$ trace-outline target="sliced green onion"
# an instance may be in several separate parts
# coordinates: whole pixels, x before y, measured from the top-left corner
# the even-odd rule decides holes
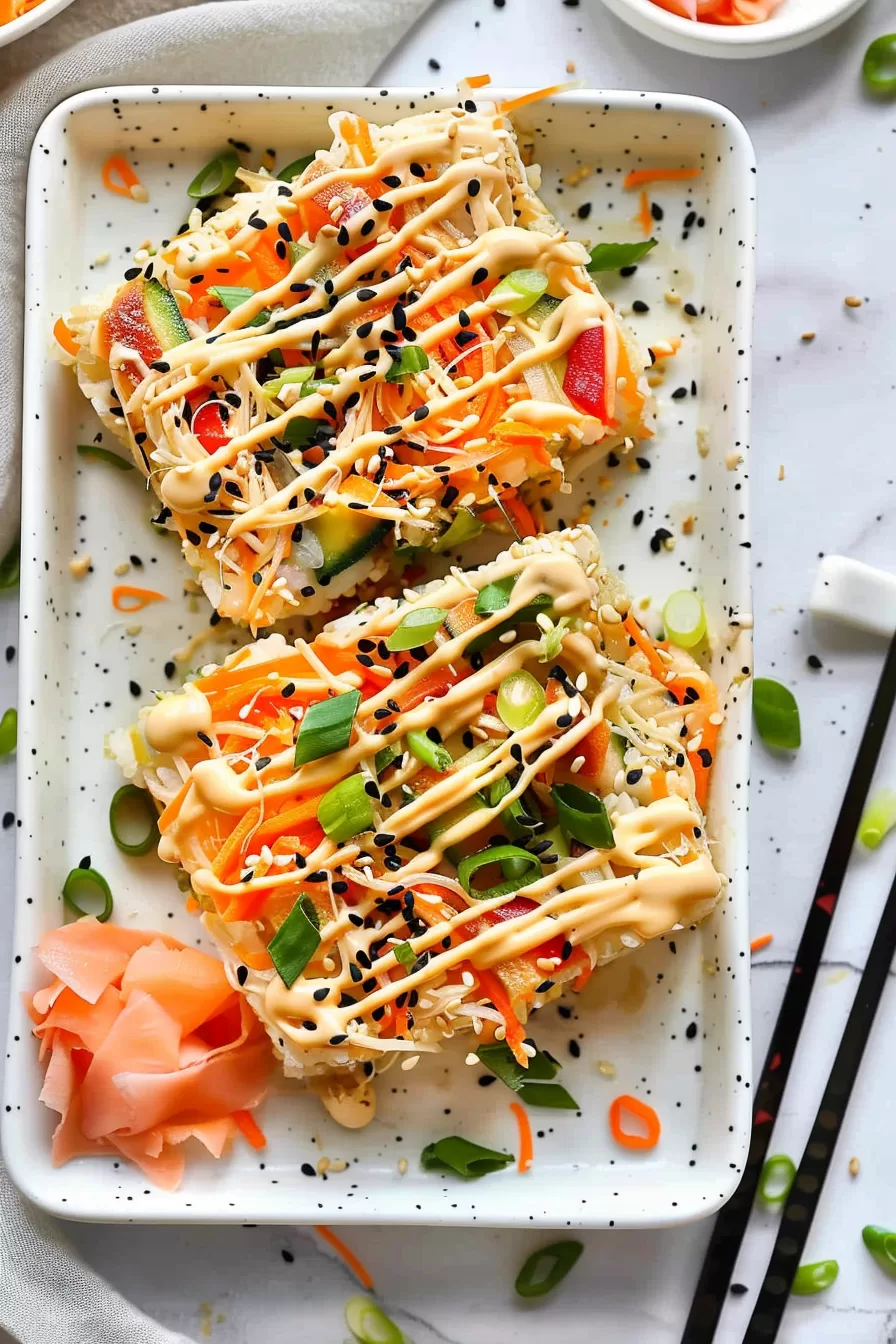
[[[414,757],[433,769],[442,773],[446,772],[453,764],[453,759],[449,751],[443,746],[432,741],[423,730],[409,730],[406,737],[408,749]]]
[[[497,713],[504,724],[512,731],[518,731],[533,723],[546,707],[546,698],[544,689],[532,674],[523,668],[504,678],[499,686],[496,699]]]
[[[424,1170],[453,1173],[467,1179],[473,1179],[501,1170],[514,1161],[513,1155],[499,1152],[477,1144],[459,1136],[448,1136],[426,1146],[421,1155],[421,1164]]]
[[[310,248],[296,242],[288,242],[287,249],[291,266],[293,266],[300,260],[310,252]]]
[[[572,838],[594,849],[603,850],[613,849],[615,843],[613,830],[603,802],[600,798],[583,790],[576,785],[567,783],[554,786],[551,791],[561,828]]]
[[[867,805],[862,815],[858,830],[858,837],[861,843],[870,849],[877,848],[883,839],[896,824],[896,792],[890,789],[882,789],[875,794]]]
[[[289,914],[277,930],[268,947],[269,955],[284,984],[290,988],[302,973],[321,943],[318,912],[308,895],[302,894],[298,898]]]
[[[675,644],[685,649],[690,649],[696,645],[704,638],[707,628],[705,609],[699,596],[689,590],[680,590],[673,593],[666,602],[663,609],[663,621],[667,637]]]
[[[219,195],[230,187],[234,181],[240,164],[239,157],[235,151],[229,149],[209,161],[196,175],[187,188],[187,193],[190,198],[198,200]]]
[[[544,323],[556,310],[562,301],[546,294],[526,313],[525,318],[527,324],[539,330]]]
[[[572,1240],[553,1243],[541,1248],[528,1257],[518,1274],[515,1283],[515,1288],[518,1295],[525,1298],[541,1297],[552,1291],[568,1274],[578,1261],[584,1249],[583,1242]]]
[[[539,832],[539,840],[550,840],[551,844],[550,850],[545,851],[541,858],[547,857],[548,854],[555,854],[562,858],[570,858],[570,853],[568,839],[559,825],[555,826]]]
[[[398,625],[386,639],[386,648],[394,652],[403,651],[422,646],[431,640],[442,625],[448,613],[445,609],[431,607],[413,609],[405,614]]]
[[[375,754],[374,761],[374,768],[377,778],[396,760],[400,757],[401,753],[398,748],[390,745],[381,749]]]
[[[425,351],[419,345],[411,344],[402,346],[398,359],[393,356],[393,362],[385,377],[385,381],[393,383],[401,382],[405,378],[426,370],[429,366],[429,359]]]
[[[361,698],[360,690],[352,690],[319,702],[309,707],[302,718],[296,742],[294,764],[296,768],[306,763],[342,751],[349,745],[352,726]]]
[[[286,443],[293,447],[299,448],[308,446],[314,439],[320,421],[302,416],[294,416],[288,422],[283,437]]]
[[[590,273],[618,270],[637,263],[653,248],[657,245],[657,239],[651,238],[647,240],[630,243],[600,243],[591,250],[591,258],[587,268]]]
[[[0,722],[0,756],[6,756],[15,751],[17,746],[17,709],[9,708],[4,713]]]
[[[505,844],[492,846],[460,860],[457,870],[458,879],[469,896],[476,900],[488,900],[499,896],[508,895],[541,878],[542,868],[538,857],[517,846]],[[526,861],[519,874],[485,890],[473,889],[472,879],[479,870],[492,864],[500,864],[515,859]]]
[[[0,562],[0,589],[10,589],[18,586],[20,575],[20,542],[17,538],[13,544]]]
[[[303,382],[300,393],[301,399],[312,395],[325,393],[326,389],[331,386],[338,384],[339,379],[335,376],[330,376],[318,379],[311,378]]]
[[[338,845],[353,837],[371,828],[374,818],[371,800],[365,790],[365,778],[360,774],[354,774],[338,782],[321,798],[317,811],[317,817],[326,835]]]
[[[796,1295],[805,1296],[817,1294],[831,1286],[839,1275],[839,1263],[835,1260],[825,1260],[799,1266],[792,1282],[791,1292]]]
[[[547,630],[542,630],[541,638],[539,642],[539,663],[555,663],[560,654],[564,636],[571,623],[571,618],[563,616]]]
[[[528,311],[537,303],[546,292],[548,287],[548,276],[540,270],[529,268],[523,268],[510,273],[499,282],[492,291],[489,297],[489,304],[499,312],[508,316],[518,315]]]
[[[521,1101],[529,1106],[554,1109],[580,1110],[579,1104],[562,1085],[532,1081],[523,1083],[518,1090]]]
[[[99,922],[106,922],[112,914],[113,906],[113,899],[108,883],[101,873],[91,867],[76,867],[70,871],[63,884],[62,893],[65,904],[81,917],[94,915]],[[99,896],[102,900],[102,909],[98,911],[94,909],[86,909],[79,902],[79,898],[89,894],[95,900]]]
[[[790,690],[775,680],[766,678],[755,678],[753,688],[753,716],[759,736],[768,745],[779,749],[797,750],[801,743],[800,720],[798,705]]]
[[[393,946],[392,950],[396,958],[401,965],[408,969],[413,966],[416,956],[410,943],[405,941],[397,945]]]
[[[464,656],[468,657],[485,649],[509,630],[518,630],[521,625],[534,622],[541,611],[550,615],[554,600],[547,594],[539,594],[529,603],[511,616],[481,634],[475,636],[464,650]]]
[[[866,1225],[862,1230],[862,1237],[864,1244],[882,1270],[892,1278],[896,1278],[896,1233],[881,1226],[875,1225]]]
[[[400,1330],[372,1299],[363,1295],[357,1295],[347,1302],[345,1308],[345,1321],[357,1344],[406,1344],[406,1338]]]
[[[93,444],[77,444],[76,451],[79,456],[87,458],[94,458],[122,471],[133,470],[134,463],[116,453]]]
[[[896,33],[889,33],[876,39],[868,46],[863,60],[862,73],[866,86],[871,92],[881,95],[896,95]]]
[[[796,1174],[795,1164],[788,1155],[779,1154],[769,1157],[763,1165],[757,1191],[759,1200],[770,1208],[781,1208],[789,1196]]]
[[[488,584],[479,592],[474,605],[474,614],[488,616],[506,608],[509,604],[511,593],[517,580],[515,575]]]
[[[267,381],[262,386],[262,390],[268,395],[274,398],[278,397],[284,386],[288,384],[304,384],[313,379],[314,369],[309,366],[286,369],[275,378]]]
[[[159,837],[158,824],[158,813],[151,795],[147,790],[127,783],[118,789],[112,797],[109,810],[110,831],[117,847],[124,853],[137,856],[145,854],[157,844]],[[129,814],[132,823],[135,808],[143,823],[143,833],[137,840],[127,841],[121,833],[122,823],[127,827]]]
[[[435,553],[440,553],[453,547],[461,545],[479,535],[484,529],[484,524],[468,509],[462,508],[457,513],[445,533],[437,539],[431,548]]]
[[[295,178],[301,175],[315,158],[315,153],[312,152],[291,162],[282,169],[277,175],[278,179],[286,182],[290,182]]]
[[[482,1064],[512,1090],[518,1092],[526,1081],[550,1082],[555,1078],[560,1068],[559,1063],[550,1056],[539,1050],[529,1060],[528,1068],[523,1068],[519,1063],[506,1043],[502,1042],[481,1045],[476,1053]]]
[[[209,293],[217,297],[226,309],[231,312],[253,297],[256,292],[248,287],[215,285],[209,288]],[[271,318],[270,310],[263,310],[245,325],[249,327],[261,326]],[[269,353],[273,357],[274,351]]]
[[[531,835],[532,830],[541,820],[541,815],[536,802],[528,794],[526,805],[517,797],[501,809],[502,823],[506,825],[512,838],[518,838],[525,835]],[[488,805],[493,808],[500,808],[503,800],[512,791],[508,777],[504,776],[490,784],[488,796]]]

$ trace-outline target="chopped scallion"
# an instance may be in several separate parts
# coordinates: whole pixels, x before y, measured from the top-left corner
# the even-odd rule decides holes
[[[603,802],[600,798],[583,790],[576,785],[566,783],[554,786],[551,791],[561,828],[572,838],[594,849],[605,850],[613,849],[615,843],[613,830]]]
[[[196,175],[187,188],[187,193],[190,198],[197,200],[216,196],[227,190],[234,181],[240,164],[238,154],[233,150],[227,150],[209,161]]]
[[[290,988],[302,973],[320,945],[319,919],[316,907],[307,895],[301,894],[284,921],[277,930],[268,947],[268,952],[274,965],[284,984]]]
[[[657,245],[657,239],[651,238],[647,240],[629,243],[600,243],[591,250],[591,258],[587,268],[591,274],[613,270],[618,270],[637,263],[653,248]]]
[[[431,607],[413,609],[406,613],[396,628],[386,639],[386,648],[393,652],[404,651],[424,645],[431,640],[442,625],[448,613],[445,609]]]
[[[15,751],[17,746],[17,709],[9,708],[4,713],[0,722],[0,756],[6,756]]]
[[[20,542],[18,538],[0,561],[0,589],[10,589],[18,586],[20,575]]]
[[[476,1052],[481,1063],[512,1090],[518,1092],[523,1084],[528,1081],[550,1082],[555,1078],[560,1066],[554,1059],[539,1050],[529,1059],[528,1068],[523,1068],[519,1063],[506,1043],[502,1042],[481,1045]]]
[[[374,818],[371,800],[365,789],[365,778],[360,774],[353,774],[338,782],[321,798],[317,811],[317,817],[326,835],[336,844],[340,844],[371,828]]]
[[[217,285],[209,287],[209,293],[217,297],[226,309],[231,312],[253,297],[256,291],[246,287]],[[245,325],[249,327],[261,326],[271,318],[270,310],[263,310]]]
[[[377,778],[396,760],[400,757],[401,753],[396,747],[390,745],[381,749],[375,754],[374,761],[374,768]]]
[[[284,386],[291,384],[304,384],[313,379],[314,369],[310,366],[303,366],[294,368],[284,369],[276,378],[266,381],[261,388],[268,395],[275,398],[279,396]]]
[[[836,1279],[839,1273],[839,1263],[835,1260],[825,1260],[799,1266],[794,1277],[791,1288],[792,1294],[803,1296],[814,1295],[830,1287]]]
[[[302,174],[305,170],[315,158],[315,153],[310,153],[291,162],[282,169],[277,175],[278,179],[286,182],[290,182]]]
[[[301,722],[296,742],[294,763],[297,768],[306,763],[344,750],[350,742],[352,725],[361,699],[359,690],[352,690],[319,702],[309,707]]]
[[[882,789],[875,794],[868,803],[862,815],[858,830],[858,837],[861,843],[870,849],[877,848],[883,839],[896,824],[896,792],[890,789]]]
[[[385,381],[393,383],[401,382],[404,378],[412,376],[429,368],[429,360],[427,354],[418,344],[403,345],[397,358],[393,356],[393,362],[385,377]]]
[[[525,1298],[541,1297],[552,1291],[568,1274],[578,1261],[584,1250],[583,1242],[574,1240],[567,1240],[553,1243],[541,1248],[528,1257],[516,1278],[515,1288],[518,1295]]]
[[[707,631],[706,615],[703,603],[697,594],[689,590],[679,590],[670,595],[663,608],[663,621],[667,637],[675,644],[684,649],[689,649],[700,643]]]
[[[62,892],[64,903],[79,916],[95,916],[99,922],[106,922],[112,914],[113,900],[109,885],[103,875],[91,867],[76,867],[70,871],[63,885]],[[78,901],[88,894],[94,902],[98,896],[102,901],[102,906],[100,910],[86,908]]]
[[[892,1278],[896,1278],[896,1233],[884,1227],[877,1225],[866,1225],[862,1230],[862,1238],[865,1246],[881,1269]]]
[[[283,438],[290,447],[299,448],[306,447],[313,441],[320,422],[304,416],[294,416],[288,421]]]
[[[103,462],[121,471],[132,470],[134,466],[132,462],[116,453],[94,444],[78,444],[75,449],[78,455],[85,458],[93,458]]]
[[[357,1344],[406,1344],[406,1338],[400,1330],[372,1299],[363,1295],[357,1295],[347,1302],[345,1308],[345,1321]]]
[[[530,672],[521,669],[504,678],[499,686],[496,698],[497,713],[503,723],[512,731],[518,731],[533,723],[546,707],[546,698],[544,688]]]
[[[412,946],[409,942],[403,942],[392,947],[393,952],[396,958],[401,965],[408,969],[413,966],[416,959]]]
[[[789,1156],[782,1154],[776,1154],[768,1158],[763,1165],[758,1186],[758,1199],[769,1208],[782,1208],[790,1193],[796,1174],[795,1164]]]
[[[443,746],[432,741],[422,730],[409,730],[407,734],[407,745],[411,754],[426,765],[439,772],[443,773],[450,769],[453,763],[453,759],[449,751]]]
[[[499,312],[508,316],[518,315],[526,312],[534,306],[547,291],[549,281],[547,274],[539,270],[530,268],[523,268],[511,272],[500,281],[489,296],[489,304]]]
[[[786,750],[797,750],[801,743],[800,718],[797,702],[790,690],[775,680],[767,678],[755,678],[753,686],[753,716],[759,736],[769,746]]]
[[[538,857],[517,846],[506,844],[492,846],[460,860],[457,870],[458,879],[466,892],[473,900],[487,900],[500,896],[509,895],[542,877],[542,869]],[[479,870],[492,864],[501,864],[510,860],[520,860],[520,869],[517,875],[484,890],[473,888],[472,879]]]
[[[157,809],[149,791],[127,783],[118,789],[112,797],[109,810],[110,831],[117,847],[126,854],[137,856],[145,854],[157,844],[159,838]],[[135,840],[127,840],[122,833],[123,828],[133,827],[135,813],[142,832]]]
[[[447,530],[436,541],[431,548],[437,554],[463,544],[479,535],[484,529],[484,524],[469,509],[463,508],[458,511]]]
[[[424,1170],[453,1173],[466,1179],[474,1179],[503,1169],[514,1161],[513,1155],[499,1152],[480,1145],[459,1136],[448,1136],[426,1146],[421,1155],[421,1164]]]
[[[512,575],[485,585],[479,592],[474,605],[474,614],[488,616],[506,608],[509,604],[511,593],[516,582],[516,576]]]

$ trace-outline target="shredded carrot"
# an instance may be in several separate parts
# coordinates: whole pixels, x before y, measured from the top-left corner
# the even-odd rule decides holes
[[[577,82],[573,81],[546,87],[528,94],[523,95],[506,101],[498,105],[498,112],[505,115],[517,109],[551,96],[555,94],[577,86]]]
[[[126,160],[120,155],[113,154],[105,162],[102,169],[102,178],[103,184],[110,192],[132,199],[139,199],[143,198],[145,191],[140,180]]]
[[[688,180],[698,177],[703,171],[699,168],[666,169],[658,168],[657,169],[635,170],[629,172],[624,180],[623,185],[624,189],[633,189],[657,181],[677,181]]]
[[[668,789],[666,775],[663,770],[657,770],[651,777],[651,789],[653,800],[660,800],[668,795]]]
[[[491,76],[488,74],[471,76],[462,81],[470,88],[479,88],[487,86],[491,81]]]
[[[645,237],[650,237],[653,230],[653,219],[646,190],[642,190],[640,197],[640,207],[636,219],[639,223]]]
[[[161,814],[158,821],[158,827],[161,834],[165,833],[177,816],[192,785],[192,776],[187,776],[174,798],[170,801]]]
[[[655,1110],[635,1096],[624,1094],[614,1099],[609,1108],[609,1120],[612,1136],[621,1146],[632,1150],[643,1151],[653,1149],[658,1142],[661,1134],[661,1126],[659,1118]],[[648,1131],[645,1135],[626,1132],[622,1128],[621,1121],[623,1109],[642,1122]]]
[[[232,1117],[243,1136],[253,1149],[260,1150],[264,1148],[267,1142],[266,1137],[249,1111],[245,1110],[237,1110],[232,1113]]]
[[[369,124],[363,117],[347,114],[341,119],[340,130],[347,143],[356,147],[366,165],[374,164],[376,157],[371,138]]]
[[[751,940],[750,947],[751,952],[757,952],[762,950],[771,944],[773,940],[773,934],[768,933]]]
[[[528,1116],[522,1104],[518,1102],[512,1102],[509,1107],[514,1114],[518,1124],[520,1147],[518,1159],[518,1170],[520,1174],[527,1172],[531,1167],[533,1159],[533,1145],[531,1128]]]
[[[146,588],[123,584],[113,585],[111,593],[112,604],[117,611],[128,613],[139,611],[154,602],[165,601],[169,599],[165,595],[157,591]]]
[[[74,335],[68,327],[61,315],[54,325],[53,334],[57,342],[67,353],[73,357],[77,357],[79,351],[79,347]]]
[[[199,902],[195,896],[191,895],[186,898],[185,907],[187,913],[193,914],[197,914],[201,908]]]
[[[212,870],[215,876],[225,881],[234,859],[239,859],[243,846],[249,835],[258,824],[261,814],[260,808],[253,806],[245,813],[224,842],[213,861]]]
[[[623,628],[647,659],[652,675],[665,686],[666,683],[667,668],[660,658],[654,645],[644,630],[637,622],[630,612],[623,621]]]
[[[314,1229],[337,1253],[354,1273],[365,1289],[373,1290],[373,1279],[364,1265],[357,1256],[329,1227],[322,1225],[314,1225]]]

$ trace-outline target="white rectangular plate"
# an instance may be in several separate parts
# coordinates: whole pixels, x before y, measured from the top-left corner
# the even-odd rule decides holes
[[[153,689],[171,687],[164,664],[209,622],[204,599],[184,597],[180,551],[148,525],[152,501],[136,476],[75,456],[75,442],[91,442],[99,428],[69,373],[47,358],[53,318],[83,297],[119,281],[136,245],[172,235],[186,214],[185,184],[229,138],[277,151],[280,164],[329,141],[327,116],[344,107],[385,122],[453,96],[416,91],[126,88],[83,93],[56,108],[37,135],[29,180],[25,381],[19,797],[21,821],[13,988],[3,1141],[14,1180],[33,1201],[61,1216],[102,1220],[434,1223],[625,1228],[674,1224],[711,1213],[732,1193],[744,1154],[750,1114],[746,857],[748,698],[737,679],[749,672],[749,634],[730,617],[750,610],[745,496],[754,223],[752,150],[743,128],[725,109],[690,97],[582,90],[524,109],[519,122],[534,132],[546,199],[589,242],[636,238],[637,193],[622,189],[624,173],[635,167],[700,165],[698,180],[650,187],[660,244],[630,277],[604,276],[604,288],[626,314],[637,299],[649,306],[631,317],[642,339],[682,336],[682,352],[666,366],[657,438],[642,450],[649,470],[628,462],[591,472],[583,487],[608,558],[639,599],[699,583],[715,637],[714,674],[727,693],[728,716],[714,779],[710,825],[728,888],[714,917],[696,931],[681,931],[598,973],[583,996],[549,1008],[532,1023],[537,1040],[564,1062],[563,1081],[582,1106],[581,1114],[532,1110],[536,1161],[526,1177],[511,1169],[470,1184],[421,1172],[418,1157],[426,1143],[453,1132],[515,1152],[518,1136],[504,1085],[479,1086],[480,1069],[463,1064],[468,1044],[381,1078],[377,1121],[361,1132],[336,1127],[313,1098],[283,1083],[262,1109],[269,1147],[259,1155],[239,1141],[221,1162],[191,1152],[184,1186],[175,1194],[152,1189],[137,1169],[98,1157],[52,1169],[49,1143],[55,1117],[38,1102],[42,1072],[21,997],[46,980],[31,952],[41,934],[64,918],[60,890],[65,874],[87,854],[112,884],[118,921],[198,937],[169,869],[152,857],[128,860],[111,843],[106,808],[120,777],[103,755],[103,733],[128,722]],[[635,1093],[657,1108],[664,1130],[649,1154],[618,1148],[608,1130],[607,1107],[618,1093]],[[125,561],[129,580],[162,590],[172,599],[124,620],[111,607],[110,590]],[[101,186],[101,165],[113,149],[125,154],[150,192],[146,204],[112,195]],[[581,494],[556,497],[550,521],[573,521]],[[221,654],[208,643],[181,664],[178,675]],[[88,552],[93,571],[77,582],[67,562]],[[678,538],[674,550],[649,545],[660,526]],[[346,1169],[315,1175],[322,1156]],[[662,297],[672,289],[697,315]]]

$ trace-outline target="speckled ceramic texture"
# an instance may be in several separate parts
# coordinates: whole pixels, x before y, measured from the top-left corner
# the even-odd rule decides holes
[[[604,276],[604,288],[645,341],[681,335],[684,343],[659,389],[660,429],[634,460],[605,466],[552,505],[551,524],[569,523],[587,500],[607,557],[636,595],[660,607],[671,588],[700,585],[715,636],[714,673],[724,688],[728,714],[714,776],[710,828],[728,885],[714,918],[696,930],[677,932],[596,974],[585,994],[544,1010],[529,1029],[564,1065],[562,1080],[581,1105],[581,1113],[531,1110],[536,1160],[525,1178],[512,1169],[470,1184],[419,1170],[424,1144],[452,1132],[513,1152],[518,1144],[509,1091],[464,1063],[468,1042],[380,1078],[378,1119],[363,1132],[339,1129],[312,1098],[282,1083],[262,1108],[268,1146],[260,1155],[239,1141],[220,1163],[192,1152],[182,1190],[172,1194],[153,1189],[136,1169],[101,1156],[52,1169],[49,1143],[55,1117],[38,1102],[42,1072],[21,997],[46,980],[31,952],[41,933],[64,918],[60,889],[67,871],[87,855],[112,883],[117,920],[199,940],[171,871],[152,856],[128,860],[111,843],[106,808],[120,777],[103,755],[103,734],[128,720],[153,689],[173,686],[166,664],[210,619],[203,599],[183,595],[184,570],[176,546],[149,526],[153,500],[135,472],[117,472],[73,453],[100,431],[69,373],[48,358],[52,322],[60,310],[120,279],[136,245],[172,235],[187,211],[186,182],[230,138],[277,153],[281,164],[328,142],[327,115],[344,107],[383,121],[453,97],[429,91],[134,88],[84,93],[57,108],[37,135],[29,183],[19,773],[20,840],[15,954],[3,1140],[12,1177],[32,1200],[57,1214],[82,1219],[231,1222],[424,1223],[621,1228],[669,1225],[710,1214],[730,1195],[738,1179],[751,1117],[746,839],[749,634],[735,619],[750,608],[746,507],[755,181],[751,145],[737,119],[716,105],[681,96],[578,91],[523,110],[519,123],[534,132],[547,202],[588,242],[637,238],[637,194],[621,189],[625,172],[638,166],[701,165],[700,179],[650,188],[658,246],[631,276]],[[646,1155],[618,1148],[608,1132],[607,1109],[622,1091],[653,1104],[664,1126],[660,1144]],[[113,197],[100,186],[100,166],[113,148],[127,156],[150,191],[148,204]],[[123,580],[158,588],[171,599],[125,619],[112,610],[109,593],[122,563],[131,566]],[[220,655],[226,637],[190,653],[177,675]],[[76,581],[67,562],[87,552],[92,572]],[[494,537],[461,558],[467,563],[500,544]],[[655,534],[662,527],[676,539],[672,557]],[[318,1176],[322,1156],[347,1167]],[[698,430],[714,451],[698,453]]]

